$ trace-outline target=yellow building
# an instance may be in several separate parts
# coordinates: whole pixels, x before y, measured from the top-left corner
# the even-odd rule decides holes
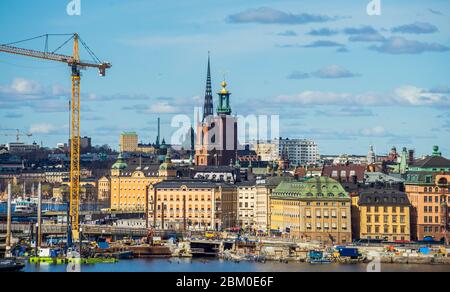
[[[120,142],[119,140],[120,148],[120,152],[136,152],[138,149],[138,135],[134,132],[123,132],[120,136]]]
[[[158,229],[181,230],[223,230],[227,228],[237,226],[237,189],[232,185],[224,183],[216,183],[208,181],[184,180],[166,180],[149,187],[148,214],[148,225]]]
[[[160,165],[154,164],[142,164],[141,161],[133,161],[134,164],[129,165],[125,162],[121,154],[120,154],[116,163],[112,165],[111,174],[111,209],[122,211],[135,211],[144,212],[146,207],[147,197],[147,188],[152,185],[166,179],[176,177],[176,169],[171,161],[170,155],[168,153],[166,156],[165,162]]]
[[[406,194],[397,190],[381,189],[369,189],[361,192],[360,197],[358,202],[360,218],[360,239],[375,239],[391,241],[410,241],[411,237],[410,224],[410,202]]]
[[[280,233],[285,236],[306,241],[316,241],[324,243],[346,243],[351,242],[351,200],[348,193],[344,189],[337,181],[327,177],[314,177],[302,182],[281,182],[271,195],[270,206],[270,224],[272,233]]]

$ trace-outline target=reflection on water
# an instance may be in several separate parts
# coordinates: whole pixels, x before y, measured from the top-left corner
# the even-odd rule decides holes
[[[319,264],[313,265],[305,263],[291,262],[292,263],[269,262],[264,263],[246,262],[237,263],[218,259],[181,259],[174,258],[170,259],[145,259],[123,260],[114,264],[81,265],[81,272],[365,272],[367,268],[367,264],[351,264],[347,265],[337,264]],[[411,265],[389,264],[381,264],[381,272],[450,272],[450,266],[444,265]],[[28,264],[24,270],[26,272],[65,272],[67,268],[65,265],[57,265],[39,264],[41,265]]]

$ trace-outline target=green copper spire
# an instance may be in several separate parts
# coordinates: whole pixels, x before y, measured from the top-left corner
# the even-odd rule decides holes
[[[217,109],[217,114],[219,115],[221,114],[230,115],[232,111],[231,110],[230,103],[229,99],[231,94],[229,92],[226,88],[227,84],[224,80],[221,84],[222,88],[220,92],[218,93],[219,97],[219,103]]]

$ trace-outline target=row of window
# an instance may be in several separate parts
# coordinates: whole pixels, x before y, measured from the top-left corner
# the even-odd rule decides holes
[[[398,216],[396,215],[383,215],[383,222],[387,223],[391,217],[392,223],[397,223],[399,217],[400,220],[400,223],[405,223],[406,217],[403,215]],[[367,223],[373,223],[371,222],[378,223],[380,222],[380,215],[367,215],[366,217]],[[373,222],[372,220],[373,217]]]
[[[367,229],[367,233],[372,233],[372,232],[376,233],[380,233],[380,231],[381,229],[383,233],[387,234],[391,233],[396,234],[400,232],[402,234],[404,234],[406,231],[406,226],[400,226],[400,228],[396,225],[390,226],[393,228],[389,228],[389,226],[388,225],[384,225],[383,228],[379,228],[381,227],[377,225],[373,226],[371,225],[367,225],[366,228]],[[392,229],[392,232],[390,232],[390,229]]]
[[[440,201],[440,196],[429,196],[424,196],[424,202],[427,203],[433,203],[433,197],[434,197],[434,203],[439,203]],[[450,203],[450,196],[448,196],[447,201],[448,202]],[[442,201],[445,202],[445,201],[444,197]]]
[[[394,206],[390,207],[384,206],[385,207],[374,206],[371,206],[367,207],[367,212],[373,212],[377,213],[381,211],[380,210],[385,213],[387,213],[389,212],[389,208],[391,208],[392,212],[393,213],[397,213],[399,210],[399,213],[404,213],[405,211],[405,207],[398,207]]]

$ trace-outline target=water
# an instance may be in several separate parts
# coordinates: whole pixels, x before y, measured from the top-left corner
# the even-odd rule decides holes
[[[367,264],[350,264],[346,265],[340,264],[319,264],[313,265],[305,263],[293,262],[289,263],[271,262],[262,263],[248,262],[242,262],[238,263],[217,259],[205,259],[174,258],[170,259],[144,259],[122,260],[117,263],[110,263],[90,265],[81,265],[81,272],[365,272],[367,268]],[[411,265],[389,264],[381,264],[381,272],[450,272],[450,266],[442,265]],[[68,266],[64,265],[55,265],[43,264],[37,265],[28,263],[23,272],[66,272]]]

